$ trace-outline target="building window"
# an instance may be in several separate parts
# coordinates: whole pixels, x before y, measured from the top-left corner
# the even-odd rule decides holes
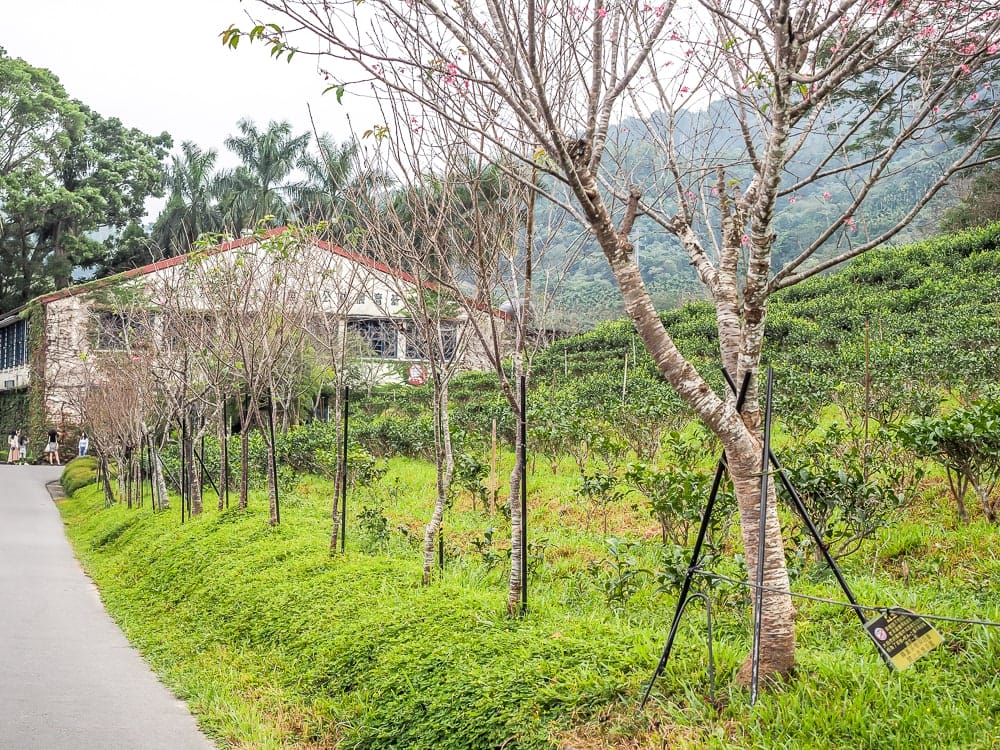
[[[398,332],[396,324],[392,320],[381,318],[371,318],[373,319],[349,320],[347,326],[349,332],[360,338],[370,351],[372,356],[382,358],[396,358],[398,347]]]
[[[27,342],[27,320],[18,320],[0,329],[0,370],[16,368],[25,365],[28,359]]]
[[[142,345],[144,327],[139,321],[131,320],[120,313],[103,311],[98,314],[96,348],[102,350],[123,350]]]
[[[455,356],[458,340],[457,324],[453,321],[443,321],[438,324],[438,343],[445,360],[449,361]],[[419,328],[410,320],[405,324],[406,348],[405,355],[407,359],[428,359],[424,340]]]

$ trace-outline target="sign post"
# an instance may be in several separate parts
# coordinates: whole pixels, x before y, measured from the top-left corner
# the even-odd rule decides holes
[[[910,666],[919,658],[943,643],[943,638],[928,622],[909,610],[901,608],[888,609],[884,614],[865,622],[865,628],[875,644],[886,660],[895,670],[903,670]]]
[[[422,365],[414,363],[409,366],[407,374],[408,383],[415,386],[420,386],[425,384],[427,379],[427,374],[426,370]]]

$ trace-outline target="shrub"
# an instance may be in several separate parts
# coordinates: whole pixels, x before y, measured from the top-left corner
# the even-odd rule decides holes
[[[588,566],[588,571],[603,594],[609,606],[616,611],[623,609],[631,598],[651,575],[651,571],[644,567],[641,557],[642,545],[638,542],[624,540],[612,537],[606,540],[608,556],[598,561],[591,562]]]
[[[93,456],[85,456],[73,459],[66,466],[61,476],[61,483],[66,495],[71,496],[80,488],[96,482],[99,465],[98,459]]]
[[[921,456],[935,461],[945,468],[951,492],[957,504],[960,520],[968,522],[965,500],[968,489],[973,489],[988,520],[994,523],[1000,522],[1000,500],[994,495],[1000,483],[1000,402],[985,402],[956,410],[948,416],[926,417],[914,420],[900,428],[897,435],[903,444]]]
[[[708,496],[707,480],[701,472],[676,465],[658,468],[642,462],[633,462],[627,466],[624,477],[625,484],[645,497],[649,503],[652,514],[661,524],[661,538],[663,543],[686,544],[690,528],[699,521],[701,510]]]
[[[864,540],[873,536],[878,530],[891,524],[907,500],[906,489],[896,487],[889,477],[877,474],[866,476],[860,456],[855,449],[842,450],[843,432],[832,428],[822,440],[804,445],[789,461],[790,479],[831,556],[838,559],[859,551]],[[812,542],[801,523],[791,534],[799,539],[800,547]],[[817,548],[814,556],[819,560],[823,553]]]
[[[314,421],[295,428],[276,438],[276,452],[279,463],[286,465],[297,471],[322,475],[326,473],[326,460],[328,455],[337,453],[337,426],[330,422]]]
[[[352,443],[359,443],[374,455],[381,457],[404,456],[418,458],[431,458],[434,450],[433,428],[432,417],[428,414],[415,418],[409,415],[387,412],[373,419],[366,424],[353,424],[349,438]]]
[[[357,517],[360,539],[363,549],[368,552],[386,551],[390,536],[390,527],[388,519],[385,515],[385,507],[377,502],[374,506],[363,506]]]

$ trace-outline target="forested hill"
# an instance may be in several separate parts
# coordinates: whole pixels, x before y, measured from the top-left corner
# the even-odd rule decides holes
[[[986,228],[936,237],[910,245],[883,248],[863,256],[839,272],[804,282],[774,296],[769,312],[764,359],[777,367],[786,403],[794,397],[802,401],[844,396],[842,384],[864,382],[866,321],[868,326],[872,387],[881,397],[913,412],[938,406],[937,394],[945,391],[961,397],[974,397],[1000,381],[1000,223]],[[536,357],[534,375],[535,383],[553,383],[576,378],[605,380],[607,390],[620,393],[627,354],[630,378],[660,379],[627,320],[599,324],[594,330],[556,343]],[[694,303],[663,313],[662,320],[684,353],[692,357],[701,371],[721,387],[714,310],[708,303]],[[787,410],[806,405],[785,403]]]
[[[896,168],[879,182],[857,213],[852,231],[860,240],[875,237],[901,219],[940,174],[941,151],[930,153],[909,143],[896,154]],[[833,219],[848,208],[866,171],[845,171],[838,187],[806,186],[778,204],[774,221],[775,240],[773,262],[776,267],[791,259],[820,235]],[[678,239],[641,215],[631,234],[644,280],[658,309],[664,310],[704,297],[704,291]],[[559,328],[583,331],[600,321],[620,317],[623,313],[620,297],[603,256],[592,239],[587,239],[555,297]],[[726,115],[726,104],[721,102],[704,111],[680,112],[674,127],[681,160],[690,163],[731,164],[727,175],[737,183],[750,178],[750,172],[737,166],[741,155],[731,147],[743,139],[736,122]],[[662,185],[663,155],[645,134],[647,125],[627,119],[609,132],[611,160],[637,184],[642,185],[649,195],[663,193],[661,209],[668,217],[678,209],[668,206],[673,190]],[[827,126],[834,127],[835,115],[819,125],[784,170],[783,185],[792,185],[822,161],[830,159]],[[950,186],[931,202],[899,236],[901,242],[914,241],[938,230],[946,209],[957,202],[957,187]],[[578,227],[552,219],[549,225],[559,227],[547,241],[552,245],[545,264],[553,268],[561,267],[580,245]],[[705,215],[710,225],[717,224],[717,213],[712,196],[694,196],[695,201],[705,200]],[[815,256],[818,261],[833,249],[836,236]],[[838,156],[831,163],[842,163]]]

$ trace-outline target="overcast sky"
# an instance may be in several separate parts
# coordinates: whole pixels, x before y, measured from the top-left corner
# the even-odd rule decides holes
[[[174,137],[175,146],[186,140],[218,149],[220,167],[235,163],[222,144],[226,136],[236,131],[236,121],[245,116],[262,126],[271,120],[291,120],[299,133],[311,130],[307,105],[311,105],[318,130],[332,132],[339,142],[347,138],[347,113],[358,128],[370,127],[364,102],[348,93],[341,107],[332,94],[322,96],[324,83],[316,72],[315,61],[300,56],[288,63],[270,59],[264,46],[242,43],[237,51],[223,47],[218,36],[231,23],[247,27],[247,9],[254,9],[254,3],[237,0],[0,0],[0,46],[34,66],[48,68],[58,77],[69,94],[105,116],[117,116],[127,125],[155,135],[165,130]]]

